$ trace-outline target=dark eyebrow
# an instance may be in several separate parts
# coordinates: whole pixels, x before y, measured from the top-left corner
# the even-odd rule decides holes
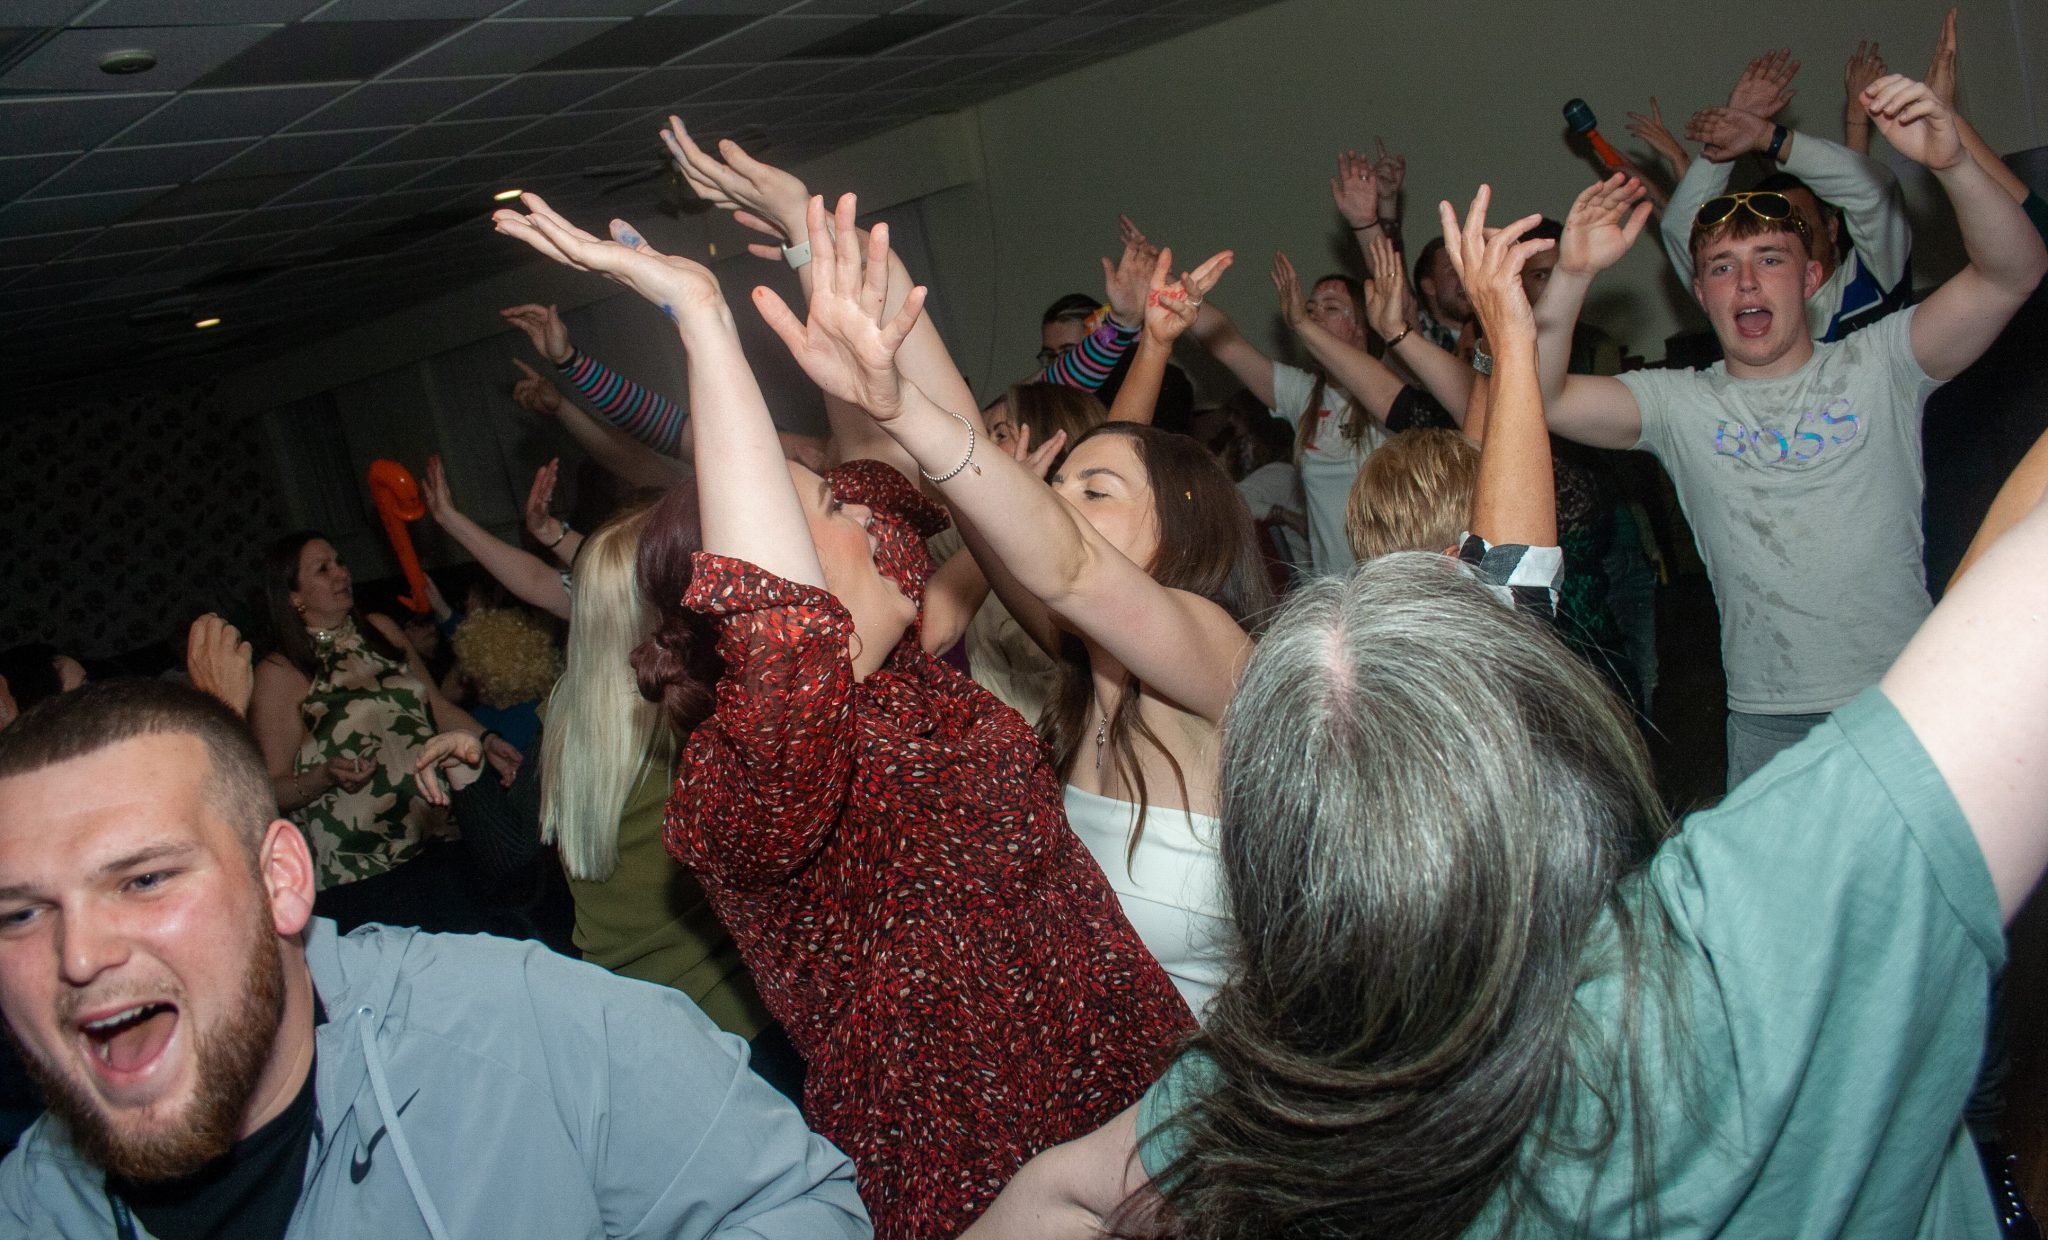
[[[164,861],[184,857],[196,851],[197,845],[190,843],[163,843],[142,848],[116,858],[98,867],[92,877],[101,879]],[[0,902],[37,898],[40,890],[33,884],[14,884],[0,887]]]
[[[1100,475],[1106,475],[1128,484],[1126,479],[1115,471],[1107,467],[1093,467],[1082,471],[1075,477],[1085,480]]]

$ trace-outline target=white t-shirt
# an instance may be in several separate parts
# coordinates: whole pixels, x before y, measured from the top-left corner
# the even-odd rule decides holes
[[[1237,483],[1254,521],[1268,520],[1277,508],[1300,513],[1306,508],[1299,472],[1290,462],[1276,461],[1259,467]],[[1283,554],[1294,567],[1304,572],[1309,571],[1312,561],[1306,540],[1292,529],[1283,525],[1274,527]]]
[[[1355,563],[1345,531],[1345,515],[1351,489],[1362,461],[1386,439],[1382,428],[1370,423],[1358,441],[1348,441],[1342,432],[1353,408],[1347,392],[1326,383],[1319,411],[1316,431],[1298,466],[1305,500],[1312,568],[1317,575],[1346,575]],[[1276,361],[1273,366],[1275,402],[1273,413],[1296,426],[1316,388],[1314,374]]]
[[[1731,379],[1722,362],[1702,371],[1640,370],[1621,374],[1643,413],[1640,447],[1654,453],[1670,473],[1716,592],[1730,709],[1761,715],[1829,712],[1879,680],[1931,609],[1923,565],[1921,409],[1938,384],[1918,366],[1911,348],[1909,307],[1837,342],[1817,343],[1811,360],[1781,379]]]

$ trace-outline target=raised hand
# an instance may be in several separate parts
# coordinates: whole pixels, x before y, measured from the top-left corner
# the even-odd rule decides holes
[[[1118,218],[1120,239],[1126,247],[1135,246],[1141,249],[1156,253],[1158,247],[1149,241],[1145,235],[1128,215],[1120,214]]]
[[[1634,243],[1649,217],[1651,205],[1639,180],[1619,173],[1587,188],[1576,199],[1566,219],[1559,245],[1559,271],[1589,276],[1614,265]]]
[[[749,252],[761,258],[779,258],[781,244],[794,244],[802,239],[809,193],[803,182],[791,173],[751,157],[730,138],[718,143],[719,159],[698,148],[679,118],[672,115],[661,137],[686,181],[703,199],[732,212],[736,223],[777,239],[778,245],[749,244]]]
[[[1214,255],[1192,272],[1184,272],[1178,280],[1168,282],[1165,275],[1171,270],[1172,252],[1168,249],[1160,252],[1153,267],[1145,316],[1145,335],[1159,345],[1169,347],[1193,324],[1206,297],[1234,261],[1234,253],[1227,250]]]
[[[914,287],[896,316],[884,322],[888,275],[887,224],[877,224],[870,235],[864,272],[855,224],[857,198],[849,193],[840,198],[835,217],[838,240],[828,228],[822,197],[813,197],[806,212],[814,266],[808,321],[799,320],[777,293],[763,286],[754,289],[754,300],[765,321],[781,338],[805,373],[824,391],[863,408],[878,421],[890,421],[902,412],[902,387],[894,355],[920,315],[927,291],[923,286]]]
[[[540,375],[521,360],[514,359],[514,364],[522,373],[522,378],[515,382],[511,394],[514,401],[529,412],[549,416],[559,413],[563,405],[563,398],[557,386],[550,380]]]
[[[1405,155],[1390,154],[1383,140],[1376,137],[1377,158],[1373,165],[1378,197],[1377,214],[1382,221],[1396,220],[1399,215],[1399,200],[1406,173]]]
[[[1291,328],[1295,328],[1306,319],[1305,300],[1299,286],[1298,276],[1292,262],[1284,252],[1275,252],[1271,275],[1278,297],[1278,308],[1284,322]]]
[[[1380,220],[1380,194],[1375,165],[1355,151],[1347,150],[1338,154],[1338,171],[1329,181],[1336,208],[1349,226],[1355,230],[1367,228]]]
[[[1627,113],[1627,131],[1647,144],[1670,164],[1676,176],[1683,177],[1691,161],[1690,154],[1667,127],[1661,116],[1661,111],[1657,98],[1651,96],[1651,113],[1647,116],[1634,112]]]
[[[1384,339],[1391,340],[1414,326],[1413,305],[1400,253],[1387,236],[1378,236],[1372,240],[1368,256],[1371,273],[1365,288],[1367,324]]]
[[[423,746],[415,765],[415,781],[422,797],[430,804],[444,806],[449,803],[449,793],[440,776],[441,769],[450,768],[450,782],[457,791],[474,781],[485,758],[484,745],[475,735],[465,731],[449,731],[436,734]]]
[[[524,760],[524,756],[517,748],[500,736],[492,734],[484,738],[483,747],[486,760],[499,776],[501,786],[510,787]]]
[[[548,532],[548,526],[562,524],[550,514],[549,509],[559,473],[559,459],[555,458],[543,465],[536,473],[524,506],[524,526],[535,539],[545,545],[552,545]],[[560,530],[556,529],[557,538],[552,541],[559,541]]]
[[[1751,60],[1731,92],[1727,105],[1731,109],[1747,112],[1764,119],[1774,117],[1797,93],[1788,85],[1799,70],[1799,62],[1791,60],[1789,49],[1778,49]]]
[[[1950,110],[1944,107],[1927,84],[1895,74],[1880,78],[1865,89],[1862,97],[1875,125],[1894,149],[1934,171],[1946,170],[1969,158]]]
[[[634,290],[674,320],[687,311],[724,308],[716,277],[700,264],[683,257],[665,255],[649,246],[625,220],[611,221],[611,240],[599,239],[561,218],[536,194],[522,194],[521,201],[530,214],[502,208],[491,217],[497,232],[522,240],[546,256],[578,270],[595,271]]]
[[[1952,6],[1946,13],[1925,81],[1943,107],[1953,112],[1955,108],[1957,54],[1958,50],[1957,9]],[[1882,62],[1877,67],[1879,77],[1884,73]]]
[[[567,360],[572,351],[569,335],[554,305],[523,304],[502,309],[499,313],[501,317],[525,333],[538,353],[549,361],[558,365]]]
[[[324,763],[322,768],[332,784],[346,793],[353,793],[368,785],[376,772],[377,764],[373,756],[367,755],[350,756],[338,754]]]
[[[1887,73],[1885,62],[1880,55],[1877,41],[1860,39],[1844,67],[1845,99],[1852,112],[1862,112],[1861,95],[1870,84]]]
[[[1140,325],[1144,317],[1149,284],[1148,279],[1158,253],[1140,240],[1135,242],[1126,240],[1120,259],[1114,264],[1107,258],[1102,259],[1105,293],[1111,308],[1111,315],[1126,328]]]
[[[1535,213],[1498,229],[1485,228],[1485,215],[1490,202],[1490,186],[1482,185],[1473,199],[1461,225],[1450,202],[1439,203],[1447,253],[1470,298],[1486,338],[1496,346],[1511,336],[1533,343],[1536,332],[1532,310],[1520,277],[1527,258],[1552,247],[1551,239],[1524,240],[1520,239],[1543,218]]]
[[[1046,477],[1052,464],[1068,444],[1066,430],[1056,430],[1044,443],[1034,450],[1030,446],[1030,426],[1021,425],[1007,443],[1002,445],[1004,451],[1042,480]]]
[[[209,613],[196,618],[188,632],[186,669],[193,686],[217,698],[241,715],[246,715],[253,688],[252,648],[236,628],[217,615]]]
[[[1687,123],[1685,131],[1687,138],[1702,143],[1704,156],[1714,163],[1725,163],[1747,153],[1767,150],[1774,131],[1773,123],[1764,118],[1742,109],[1711,107],[1697,111]]]
[[[436,454],[429,457],[425,469],[419,479],[422,499],[430,515],[439,523],[445,523],[445,518],[459,513],[454,504],[441,457]]]

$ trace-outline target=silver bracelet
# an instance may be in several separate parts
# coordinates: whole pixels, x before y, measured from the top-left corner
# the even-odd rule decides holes
[[[966,453],[961,462],[944,475],[935,476],[926,471],[920,465],[920,473],[928,480],[934,483],[943,483],[957,476],[971,465],[977,477],[982,474],[981,466],[972,463],[978,436],[974,426],[966,417],[957,413],[949,413],[968,430],[969,438]]]
[[[1471,360],[1471,366],[1478,373],[1490,376],[1493,372],[1493,357],[1484,347],[1475,344]]]
[[[794,246],[782,246],[782,255],[784,260],[791,269],[800,269],[811,261],[812,256],[810,240],[806,240]]]

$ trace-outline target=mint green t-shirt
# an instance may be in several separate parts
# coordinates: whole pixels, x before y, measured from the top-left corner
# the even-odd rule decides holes
[[[1989,979],[2005,962],[2001,918],[1990,875],[1956,801],[1908,725],[1881,692],[1871,688],[1738,788],[1720,807],[1690,817],[1639,880],[1670,914],[1685,1005],[1671,1045],[1691,1080],[1674,1078],[1654,1051],[1643,1056],[1654,1135],[1658,1236],[1837,1236],[1996,1237],[1998,1231],[1986,1182],[1960,1116],[1983,1051]],[[1553,1160],[1541,1174],[1551,1202],[1591,1201],[1589,1236],[1629,1236],[1635,1177],[1625,1121],[1605,1163]],[[1140,1159],[1156,1179],[1180,1149],[1172,1117],[1216,1083],[1214,1063],[1194,1053],[1176,1062],[1139,1104]],[[1576,999],[1593,1029],[1618,1027],[1620,979],[1609,975],[1583,984]],[[1644,1027],[1661,1029],[1675,1015],[1647,987]],[[1490,1234],[1500,1221],[1497,1201],[1468,1234]],[[1596,1109],[1566,1097],[1560,1113],[1590,1115]]]

